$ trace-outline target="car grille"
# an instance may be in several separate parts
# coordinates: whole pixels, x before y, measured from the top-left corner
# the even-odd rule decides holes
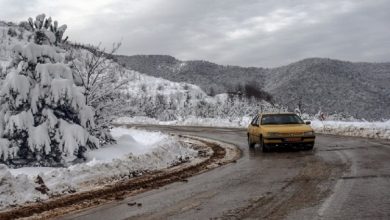
[[[282,135],[285,135],[283,136],[292,137],[299,137],[303,136],[303,133],[287,133]]]

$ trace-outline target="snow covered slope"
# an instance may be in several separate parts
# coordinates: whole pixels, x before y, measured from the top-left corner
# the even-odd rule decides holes
[[[128,76],[130,80],[126,88],[123,92],[122,98],[125,102],[124,111],[120,116],[143,116],[160,120],[165,121],[181,119],[191,117],[206,118],[210,117],[233,118],[242,117],[250,115],[251,116],[262,110],[265,111],[277,111],[284,108],[278,106],[274,106],[267,102],[235,95],[221,94],[214,96],[209,96],[197,86],[185,83],[178,83],[140,73],[133,71],[128,71]]]

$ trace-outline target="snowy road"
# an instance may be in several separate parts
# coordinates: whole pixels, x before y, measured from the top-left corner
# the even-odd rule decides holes
[[[276,152],[264,154],[257,148],[251,150],[247,147],[245,130],[239,129],[207,128],[155,126],[148,129],[156,129],[168,132],[195,135],[236,144],[243,151],[242,158],[235,163],[226,165],[188,179],[188,182],[179,182],[116,202],[97,207],[75,214],[63,217],[60,219],[89,219],[93,220],[106,219],[284,219],[390,219],[390,142],[358,138],[329,136],[318,135],[315,150],[311,152]]]

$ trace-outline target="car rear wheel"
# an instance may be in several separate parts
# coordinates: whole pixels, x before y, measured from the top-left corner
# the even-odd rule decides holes
[[[248,144],[249,148],[253,148],[255,144],[253,143],[252,142],[250,138],[249,133],[247,136]]]

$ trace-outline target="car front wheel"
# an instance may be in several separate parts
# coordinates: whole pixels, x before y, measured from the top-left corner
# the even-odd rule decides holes
[[[250,138],[249,133],[247,136],[248,144],[249,148],[253,148],[255,144],[253,143],[252,142]]]
[[[264,140],[262,136],[260,138],[260,146],[262,150],[262,152],[270,152],[271,151],[270,146],[269,146],[265,144],[264,145]]]

